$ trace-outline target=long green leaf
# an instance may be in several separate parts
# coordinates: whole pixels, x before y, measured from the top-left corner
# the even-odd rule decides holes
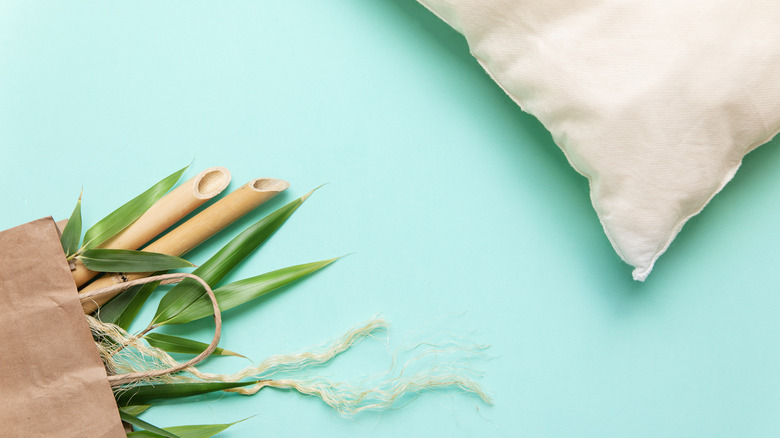
[[[160,271],[191,267],[195,265],[181,258],[174,256],[165,254],[141,251],[118,249],[103,249],[97,248],[87,250],[77,257],[88,269],[98,272],[147,272]]]
[[[142,405],[149,404],[155,401],[192,396],[221,390],[252,385],[258,383],[258,381],[250,381],[246,382],[225,382],[189,383],[175,383],[138,385],[120,389],[115,395],[118,406]]]
[[[158,286],[160,282],[154,282],[141,285],[135,286],[116,296],[98,310],[98,316],[101,321],[115,324],[127,330],[139,312],[141,308]],[[153,275],[158,275],[164,273],[164,271],[154,273]]]
[[[228,424],[198,425],[179,426],[164,428],[170,432],[175,433],[181,438],[209,438],[227,429],[237,423],[232,423]],[[146,431],[138,431],[126,434],[128,438],[157,438],[163,436]]]
[[[207,348],[208,344],[172,335],[157,333],[149,333],[143,337],[152,346],[163,350],[170,353],[199,354]],[[216,348],[212,354],[217,355],[228,355],[242,357],[246,357],[237,353],[221,348]]]
[[[108,215],[93,226],[85,233],[84,242],[84,249],[94,248],[115,235],[131,224],[148,210],[152,205],[169,191],[173,187],[189,165],[163,179],[144,192],[123,205]]]
[[[213,288],[226,275],[265,241],[287,220],[312,192],[308,194],[291,202],[262,219],[242,232],[232,240],[200,267],[193,271],[193,275],[197,275]],[[153,324],[163,324],[183,311],[194,302],[205,296],[205,292],[200,284],[195,281],[188,279],[183,281],[169,291],[161,300],[153,320]]]
[[[288,267],[250,278],[234,282],[214,290],[221,311],[225,311],[266,294],[274,290],[291,283],[305,276],[309,275],[337,260],[335,258],[316,262]],[[213,314],[213,306],[207,296],[203,296],[181,312],[165,322],[167,324],[181,324],[196,320]]]
[[[172,432],[164,430],[134,416],[120,409],[120,418],[124,421],[133,425],[144,429],[155,434],[155,435],[164,437],[169,438],[180,438],[180,436]]]
[[[152,405],[135,405],[133,406],[127,406],[120,409],[120,411],[122,411],[131,415],[137,416],[149,409]]]
[[[82,193],[79,197],[76,205],[61,235],[61,241],[66,257],[75,254],[78,250],[81,236],[82,224],[81,207]]]

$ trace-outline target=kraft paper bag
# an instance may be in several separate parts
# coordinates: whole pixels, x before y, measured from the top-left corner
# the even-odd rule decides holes
[[[126,437],[107,377],[78,299],[78,293],[61,246],[59,233],[52,218],[44,218],[0,233],[0,436],[29,437]]]

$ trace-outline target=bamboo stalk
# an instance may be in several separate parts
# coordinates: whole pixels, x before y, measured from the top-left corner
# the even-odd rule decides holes
[[[283,180],[268,178],[260,178],[251,181],[223,198],[178,227],[158,239],[142,250],[178,256],[182,256],[238,219],[288,188],[290,184]],[[129,281],[147,276],[151,273],[135,273],[133,274],[117,274],[101,277],[80,291],[84,293],[114,284]],[[85,313],[90,314],[114,296],[105,295],[81,303]]]
[[[129,249],[134,250],[139,248],[170,227],[200,206],[221,193],[229,184],[231,177],[230,173],[225,167],[212,167],[201,172],[191,179],[183,183],[159,200],[134,222],[120,233],[103,243],[98,247],[113,249]],[[76,269],[71,272],[78,288],[99,274],[86,268],[80,261],[75,262]]]

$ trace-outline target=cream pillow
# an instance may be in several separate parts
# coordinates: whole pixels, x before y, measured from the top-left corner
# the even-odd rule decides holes
[[[769,140],[780,130],[780,0],[536,0],[419,0],[466,38],[473,55],[491,76],[521,108],[537,117],[553,136],[573,167],[590,180],[591,200],[612,245],[623,260],[634,266],[633,278],[642,281],[688,219],[699,212],[734,175],[746,153]]]

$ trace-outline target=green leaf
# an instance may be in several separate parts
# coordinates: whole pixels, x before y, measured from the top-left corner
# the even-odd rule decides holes
[[[312,192],[291,202],[262,219],[242,232],[232,240],[200,267],[193,271],[194,275],[201,277],[206,283],[213,287],[233,269],[265,241],[287,220]],[[183,311],[194,302],[207,295],[202,286],[194,280],[186,279],[170,290],[161,300],[152,323],[157,324],[163,324]]]
[[[193,267],[193,264],[181,258],[174,256],[165,254],[150,252],[121,249],[90,249],[85,251],[77,257],[88,269],[99,272],[145,272],[162,271],[182,268]]]
[[[199,354],[208,348],[208,344],[180,337],[165,334],[155,333],[149,333],[143,337],[152,346],[163,350],[170,353]],[[237,353],[217,347],[213,353],[215,355],[228,355],[242,357],[246,357]]]
[[[154,282],[141,285],[135,286],[120,294],[98,309],[98,316],[101,321],[115,324],[128,331],[130,325],[137,315],[143,305],[158,286],[160,282]],[[159,275],[164,273],[164,271],[153,273],[153,275]]]
[[[155,434],[155,435],[164,437],[169,438],[180,438],[179,436],[169,431],[164,430],[155,426],[136,417],[120,409],[120,418],[124,421],[133,425],[144,429]]]
[[[123,205],[108,215],[93,226],[85,233],[84,242],[84,249],[94,248],[117,234],[131,224],[142,215],[157,201],[169,191],[175,184],[189,165],[163,179],[144,192]]]
[[[61,242],[66,256],[70,256],[78,252],[81,235],[82,225],[81,208],[82,192],[79,197],[76,205],[61,235]]]
[[[134,406],[129,406],[121,408],[120,411],[123,411],[131,415],[137,416],[149,409],[152,405],[136,405]]]
[[[187,397],[227,389],[252,385],[258,383],[258,381],[249,381],[247,382],[218,382],[196,383],[175,383],[138,385],[120,388],[115,394],[117,405],[121,407],[133,405],[141,405],[150,404],[150,402],[176,398]]]
[[[181,438],[209,438],[223,431],[237,423],[224,424],[202,425],[177,426],[164,429],[170,432],[175,433]],[[126,434],[128,438],[155,438],[163,436],[146,431],[138,431]]]
[[[214,290],[221,311],[225,311],[266,294],[276,289],[291,283],[305,276],[309,275],[337,260],[335,258],[316,262],[288,267],[250,278],[234,282]],[[165,322],[165,324],[181,324],[196,320],[213,314],[213,306],[208,296],[203,296],[181,312]]]

